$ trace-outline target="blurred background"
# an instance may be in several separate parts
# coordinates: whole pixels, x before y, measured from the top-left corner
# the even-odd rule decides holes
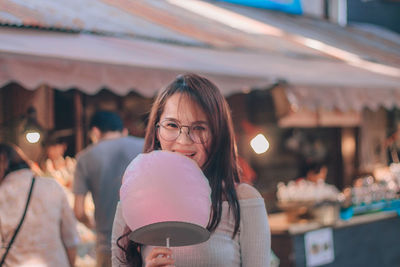
[[[286,191],[291,186],[302,189],[297,179],[306,177],[306,168],[312,163],[320,163],[328,169],[323,181],[336,187],[341,208],[355,207],[385,200],[396,206],[389,206],[390,211],[398,211],[399,181],[396,170],[399,161],[400,89],[400,2],[395,0],[353,0],[231,1],[159,0],[130,1],[91,0],[34,1],[2,0],[0,6],[0,140],[17,144],[41,168],[48,157],[48,143],[63,143],[63,156],[72,158],[89,144],[88,119],[98,109],[112,110],[120,114],[130,135],[143,137],[151,104],[157,92],[180,73],[192,72],[204,75],[216,83],[223,93],[231,107],[245,181],[254,185],[262,194],[269,214],[291,214],[288,206],[279,204],[291,202],[297,209],[309,200],[316,202],[314,187],[309,196],[298,199]],[[309,228],[289,228],[306,220],[308,227],[313,220],[307,217],[281,221],[280,217],[275,225],[272,217],[273,248],[281,261],[281,266],[315,266],[304,244],[307,231],[319,229],[323,224]],[[335,251],[334,260],[321,263],[334,266],[399,266],[400,243],[391,244],[383,233],[372,242],[381,248],[380,238],[393,248],[384,252],[378,262],[363,258],[351,264],[351,248],[337,249],[343,238],[332,223]],[[379,185],[380,190],[394,194],[366,200],[354,188],[364,188],[370,196],[373,185]],[[385,209],[368,206],[360,214]],[[398,228],[387,235],[400,237]],[[277,195],[279,183],[284,190],[279,199]]]

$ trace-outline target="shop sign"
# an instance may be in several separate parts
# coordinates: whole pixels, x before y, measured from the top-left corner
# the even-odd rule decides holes
[[[323,228],[315,231],[307,232],[304,236],[305,245],[306,261],[306,266],[309,267],[320,266],[326,264],[332,263],[334,260],[333,233],[332,228]]]

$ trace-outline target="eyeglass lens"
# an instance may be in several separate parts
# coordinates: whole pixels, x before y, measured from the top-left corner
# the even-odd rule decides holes
[[[192,141],[196,143],[202,143],[206,142],[209,136],[209,130],[206,124],[203,123],[193,124],[189,126],[180,125],[176,121],[165,120],[158,125],[160,125],[159,129],[159,133],[162,138],[167,141],[173,141],[177,139],[183,130],[183,128],[187,128],[188,133],[186,131],[185,134],[188,134]]]

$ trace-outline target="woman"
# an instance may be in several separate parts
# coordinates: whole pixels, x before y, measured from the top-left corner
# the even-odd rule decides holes
[[[4,266],[56,266],[61,267],[74,266],[77,245],[80,240],[76,228],[76,221],[62,188],[55,180],[35,177],[29,202],[25,216],[13,242],[10,242],[23,216],[34,175],[18,149],[6,144],[0,144],[0,248],[1,246],[0,259],[5,255],[6,248],[10,247],[4,262]]]
[[[172,248],[155,248],[139,245],[127,239],[128,232],[124,231],[125,226],[119,207],[115,217],[113,233],[113,266],[144,266],[149,267],[174,265],[179,266],[228,266],[232,267],[239,266],[248,267],[269,266],[270,240],[270,233],[264,201],[258,191],[250,185],[239,183],[236,146],[231,117],[228,105],[216,86],[206,78],[193,74],[188,74],[178,77],[163,91],[159,94],[152,107],[146,132],[144,152],[150,152],[154,150],[166,150],[180,153],[195,160],[209,181],[211,188],[212,212],[207,228],[212,233],[209,240],[201,244],[192,246]]]
[[[45,144],[45,149],[47,157],[43,164],[44,175],[46,176],[53,177],[57,181],[63,186],[70,189],[71,188],[76,164],[76,160],[68,156],[64,157],[64,155],[67,149],[67,143],[63,141],[60,137],[52,137],[50,136]]]

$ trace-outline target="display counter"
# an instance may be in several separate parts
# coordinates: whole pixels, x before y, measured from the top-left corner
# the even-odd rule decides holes
[[[294,223],[288,223],[288,219],[286,213],[278,213],[269,215],[272,239],[272,249],[279,258],[282,267],[317,266],[329,266],[352,267],[356,266],[371,267],[389,267],[400,266],[400,218],[396,212],[379,212],[368,214],[355,216],[346,221],[338,220],[331,225],[323,225],[317,222],[304,220]]]

